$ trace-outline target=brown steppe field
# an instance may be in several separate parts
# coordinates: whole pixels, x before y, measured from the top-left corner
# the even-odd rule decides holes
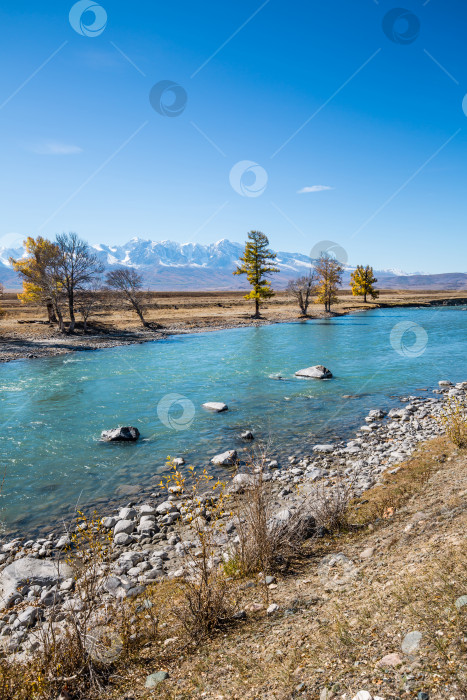
[[[87,334],[83,335],[82,324],[78,313],[76,331],[73,336],[61,335],[55,326],[49,326],[45,308],[38,305],[20,303],[15,291],[5,291],[0,300],[3,314],[0,318],[0,362],[25,357],[33,357],[60,354],[78,349],[87,349],[154,340],[168,334],[193,332],[271,323],[297,321],[303,318],[294,299],[282,290],[261,306],[262,320],[252,319],[253,303],[244,298],[245,292],[236,291],[208,292],[147,292],[145,296],[145,317],[153,327],[149,329],[143,329],[136,314],[129,308],[123,300],[113,295],[102,293],[94,311],[89,318]],[[333,315],[342,315],[387,306],[411,306],[462,303],[466,298],[466,292],[382,290],[376,302],[363,303],[362,299],[351,296],[350,290],[342,289],[339,293],[339,303],[333,307]],[[327,318],[323,306],[312,303],[309,310],[309,318]]]

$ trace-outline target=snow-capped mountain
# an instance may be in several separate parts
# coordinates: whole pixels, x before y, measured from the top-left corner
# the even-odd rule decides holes
[[[93,247],[107,269],[123,266],[134,267],[142,274],[148,289],[173,291],[192,290],[225,290],[246,289],[247,283],[243,276],[233,276],[232,273],[244,250],[244,245],[224,239],[212,244],[187,243],[183,244],[171,241],[156,241],[134,238],[120,247],[102,244]],[[455,273],[444,275],[424,275],[420,273],[406,273],[399,270],[375,271],[380,288],[467,289],[467,274]],[[283,289],[290,280],[309,271],[313,261],[305,254],[279,251],[275,262],[281,271],[274,276],[273,284],[276,289]],[[20,282],[9,261],[10,256],[17,259],[24,255],[24,248],[0,248],[0,280],[6,289],[16,289],[20,287]],[[346,264],[343,279],[344,286],[348,286],[351,272],[355,267]]]

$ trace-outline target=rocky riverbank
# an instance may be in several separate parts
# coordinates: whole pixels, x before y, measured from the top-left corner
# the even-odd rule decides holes
[[[395,473],[421,442],[437,437],[443,432],[439,420],[444,396],[454,397],[464,402],[466,398],[467,381],[454,385],[447,381],[440,381],[434,397],[402,397],[400,407],[387,413],[377,408],[371,411],[353,440],[316,446],[308,453],[290,455],[287,464],[280,468],[275,460],[266,461],[262,479],[268,482],[274,502],[275,518],[284,522],[292,517],[300,502],[317,489],[330,489],[341,483],[357,497],[378,483],[384,472]],[[103,601],[136,597],[155,581],[183,577],[193,553],[199,548],[199,542],[180,499],[179,487],[173,485],[164,496],[155,492],[143,504],[135,501],[102,519],[102,526],[108,534],[112,549],[111,564],[103,567],[100,573],[99,594]],[[0,644],[6,654],[31,653],[38,644],[38,629],[52,620],[60,622],[72,613],[79,618],[84,605],[83,601],[75,592],[77,583],[65,559],[67,550],[72,544],[72,532],[55,531],[40,539],[17,538],[3,544],[0,553]],[[223,527],[216,540],[218,563],[236,549],[237,537],[235,521],[226,514]],[[228,490],[239,493],[252,474],[239,469],[232,480]],[[202,527],[205,518],[209,519],[209,500],[213,498],[207,495],[197,515]]]

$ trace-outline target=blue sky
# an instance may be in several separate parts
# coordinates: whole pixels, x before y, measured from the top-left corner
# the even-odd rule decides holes
[[[346,0],[295,2],[239,0],[230,3],[103,0],[96,35],[86,36],[95,14],[74,12],[75,31],[68,18],[73,2],[16,0],[3,6],[0,15],[2,28],[0,96],[2,166],[0,246],[30,235],[54,236],[57,232],[73,230],[89,241],[121,244],[133,237],[209,243],[224,238],[242,242],[250,228],[265,231],[275,249],[307,253],[320,240],[334,240],[347,250],[350,263],[432,272],[467,270],[466,216],[467,118],[461,105],[467,92],[466,32],[467,8],[461,0],[403,0],[406,12],[396,21],[382,20],[396,5],[385,0]],[[165,90],[157,112],[150,103],[149,92],[164,80],[182,86],[179,116],[165,116],[174,93]]]

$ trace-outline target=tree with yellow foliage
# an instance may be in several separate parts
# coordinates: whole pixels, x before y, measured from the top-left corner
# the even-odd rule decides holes
[[[325,312],[330,312],[332,304],[338,303],[337,292],[342,283],[343,268],[337,259],[327,253],[323,253],[315,264],[315,269],[318,279],[317,291],[318,293],[316,303],[324,304]]]
[[[64,329],[60,304],[62,293],[57,271],[60,257],[60,252],[57,245],[40,236],[35,239],[29,236],[24,243],[27,255],[17,260],[10,258],[13,269],[22,277],[23,291],[18,297],[22,303],[36,303],[46,305],[49,323],[59,322],[60,330]]]
[[[365,267],[358,265],[354,272],[351,273],[351,284],[352,294],[355,296],[364,296],[364,303],[366,303],[368,294],[373,299],[378,298],[379,292],[374,288],[374,284],[378,281],[373,272],[373,268],[368,265]]]
[[[274,296],[274,293],[267,278],[271,273],[279,272],[279,268],[275,267],[270,264],[276,259],[276,254],[268,248],[269,244],[269,240],[265,234],[259,231],[252,231],[248,233],[248,240],[246,244],[244,254],[240,258],[240,264],[232,274],[237,275],[246,274],[248,281],[253,288],[244,298],[248,300],[252,298],[255,302],[255,313],[252,318],[260,318],[259,305],[263,300]]]

